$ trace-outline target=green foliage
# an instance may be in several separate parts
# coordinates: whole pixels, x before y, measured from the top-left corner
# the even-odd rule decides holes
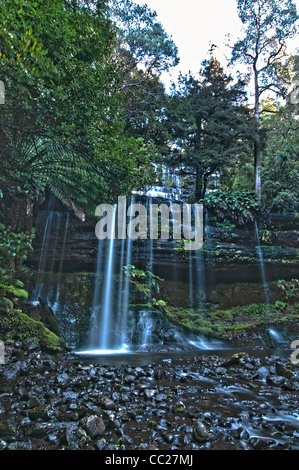
[[[144,140],[138,135],[128,135],[121,114],[122,110],[124,77],[115,59],[115,27],[111,20],[112,13],[102,1],[87,2],[60,0],[56,2],[36,0],[6,0],[0,4],[0,20],[3,27],[0,32],[0,63],[6,90],[5,105],[0,107],[0,130],[2,173],[0,178],[1,196],[7,209],[18,195],[28,198],[32,202],[38,201],[48,188],[81,217],[83,212],[93,213],[96,206],[104,199],[109,203],[118,194],[129,194],[133,188],[143,186],[148,180],[149,159],[155,155],[155,149],[146,146]],[[130,38],[138,28],[138,21],[131,20],[142,13],[144,22],[149,9],[143,7],[142,11],[133,12],[121,10],[122,20],[130,26]],[[150,38],[142,37],[144,51],[151,49],[151,61],[158,50],[157,45],[149,44]],[[154,19],[150,15],[148,27],[153,39],[157,30]],[[164,31],[159,30],[166,40],[161,66],[172,49],[167,50],[168,41]]]
[[[24,298],[28,298],[28,292],[25,290],[17,287],[13,285],[5,286],[7,285],[0,284],[0,297],[2,297],[2,294],[7,295],[7,294],[13,296],[13,297]]]
[[[287,303],[282,301],[276,300],[275,304],[275,308],[280,309],[278,310],[283,310],[287,305]]]
[[[292,212],[298,210],[299,204],[298,190],[299,182],[299,171],[298,154],[299,150],[298,127],[298,122],[296,118],[293,114],[290,106],[282,106],[274,103],[271,113],[265,113],[262,118],[262,128],[265,134],[266,141],[262,152],[261,171],[263,183],[263,202],[266,207],[274,212]]]
[[[282,290],[284,298],[284,301],[287,302],[291,299],[292,300],[298,298],[299,294],[299,283],[298,279],[293,279],[290,281],[280,280],[277,282],[277,286]]]
[[[178,64],[177,49],[172,39],[168,37],[163,27],[157,20],[157,13],[149,8],[147,5],[140,5],[130,0],[110,0],[110,16],[116,28],[117,34],[117,41],[120,64],[123,73],[127,74],[136,68],[137,64],[141,66],[148,74],[160,72]]]
[[[260,111],[261,98],[264,93],[269,91],[281,96],[285,96],[287,82],[281,73],[281,64],[285,58],[286,54],[286,48],[288,39],[293,37],[296,32],[296,22],[298,18],[295,4],[290,0],[237,0],[238,14],[244,26],[243,31],[243,37],[241,36],[233,47],[231,63],[241,62],[249,66],[253,75],[254,89],[254,117],[255,121],[254,146],[255,189],[260,198],[261,196],[261,177],[260,173],[261,163],[261,142]]]
[[[164,310],[167,305],[167,302],[161,299],[158,300],[155,298],[152,299],[152,304],[153,306],[158,308]]]
[[[241,191],[219,191],[208,193],[203,201],[206,208],[211,210],[220,220],[229,220],[238,225],[243,225],[254,220],[261,208],[259,199],[254,192],[239,190]]]
[[[195,198],[199,199],[204,197],[210,177],[217,171],[223,173],[239,159],[248,147],[252,134],[250,130],[250,115],[245,107],[245,94],[243,88],[244,84],[239,80],[233,85],[231,76],[227,76],[220,64],[215,58],[211,57],[210,61],[205,61],[199,77],[195,78],[191,76],[181,77],[178,86],[173,88],[173,92],[167,109],[169,132],[175,145],[173,150],[172,163],[181,162],[195,175]]]
[[[28,253],[32,248],[31,244],[32,240],[32,234],[24,233],[15,233],[11,228],[0,223],[0,306],[6,311],[13,309],[13,302],[17,299],[21,299],[28,298],[28,293],[24,288],[24,283],[18,279],[23,276],[26,270],[24,263],[27,257]]]
[[[123,267],[124,273],[129,275],[130,280],[131,284],[135,287],[138,297],[141,296],[142,300],[154,304],[159,307],[163,307],[164,302],[150,297],[153,292],[160,293],[160,282],[163,282],[163,279],[155,275],[148,269],[144,271],[144,270],[136,268],[134,265],[128,265]]]
[[[24,262],[26,259],[30,250],[32,250],[32,238],[33,234],[23,233],[15,233],[10,227],[6,227],[5,225],[0,223],[0,283],[7,285],[13,282],[14,283],[16,279],[24,273]]]

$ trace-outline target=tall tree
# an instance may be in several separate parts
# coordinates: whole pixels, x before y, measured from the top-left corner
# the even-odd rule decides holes
[[[261,171],[263,180],[263,191],[262,198],[269,210],[285,212],[298,211],[299,203],[298,191],[299,183],[299,164],[298,160],[299,148],[299,128],[298,121],[293,113],[294,109],[292,103],[285,105],[273,104],[274,112],[265,112],[261,118],[261,128],[266,134],[266,140],[265,145],[262,150],[261,167]]]
[[[149,8],[147,5],[139,5],[130,0],[109,0],[110,17],[114,25],[117,39],[115,55],[122,74],[127,78],[135,71],[137,67],[141,68],[145,71],[145,75],[152,74],[156,74],[178,64],[179,60],[177,55],[178,51],[176,46],[157,19],[157,13]]]
[[[251,67],[254,83],[255,109],[255,135],[254,156],[255,178],[255,190],[259,197],[261,197],[261,176],[260,172],[261,152],[260,119],[260,104],[261,96],[267,91],[271,91],[275,93],[282,94],[283,90],[278,78],[277,67],[280,62],[286,56],[287,40],[295,35],[296,27],[297,13],[295,4],[290,0],[237,0],[238,14],[244,26],[243,37],[236,42],[233,48],[231,62],[234,63],[240,61]]]
[[[167,144],[169,136],[167,131],[166,122],[167,119],[166,110],[168,99],[163,83],[160,81],[158,76],[146,77],[143,70],[139,69],[131,76],[131,85],[130,90],[123,94],[122,109],[122,115],[125,122],[125,128],[129,135],[141,137],[156,150],[157,155],[157,159],[161,160],[165,155],[169,153],[169,148]]]
[[[226,75],[218,60],[213,57],[208,61],[204,62],[200,76],[197,80],[192,76],[182,77],[179,89],[175,90],[168,107],[168,121],[169,131],[173,136],[173,156],[174,162],[179,162],[191,169],[195,176],[195,200],[204,198],[210,176],[216,171],[222,171],[233,159],[238,158],[247,146],[246,137],[249,137],[249,117],[246,107],[242,105],[245,95],[241,82],[232,83],[232,77]]]
[[[83,210],[93,212],[94,207],[104,198],[110,200],[116,197],[120,186],[123,193],[127,193],[143,181],[148,158],[143,140],[127,135],[120,117],[121,104],[119,89],[123,79],[115,68],[113,56],[115,45],[115,33],[103,0],[91,0],[84,2],[76,0],[4,0],[0,4],[0,55],[1,75],[6,87],[5,105],[0,105],[0,156],[3,168],[0,177],[1,198],[8,210],[12,205],[15,211],[7,210],[11,218],[5,221],[12,225],[19,224],[25,219],[19,214],[32,214],[32,204],[50,188],[62,201],[75,208],[77,214],[82,214]]]
[[[20,213],[31,215],[33,202],[49,187],[66,200],[86,202],[90,195],[91,181],[97,186],[99,182],[92,152],[91,131],[97,123],[105,120],[108,107],[108,96],[111,91],[111,86],[107,79],[113,67],[109,64],[112,47],[113,33],[102,2],[97,1],[85,3],[78,1],[59,0],[55,2],[47,1],[4,0],[0,5],[0,60],[2,77],[5,84],[5,105],[0,107],[0,149],[2,165],[2,173],[0,179],[3,201],[14,208],[6,222],[13,226],[24,219]]]

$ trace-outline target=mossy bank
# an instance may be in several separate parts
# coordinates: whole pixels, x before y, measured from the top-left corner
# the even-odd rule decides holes
[[[15,308],[9,309],[3,309],[1,306],[0,311],[0,339],[6,344],[16,342],[16,341],[21,343],[32,339],[35,343],[39,344],[42,350],[51,353],[55,353],[63,351],[64,347],[60,338],[53,332],[44,326],[42,322],[31,318],[20,310]]]

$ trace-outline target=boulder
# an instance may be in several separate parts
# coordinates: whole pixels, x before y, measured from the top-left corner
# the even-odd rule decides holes
[[[87,433],[87,434],[93,438],[95,437],[99,437],[103,435],[106,427],[104,422],[103,419],[96,415],[92,415],[84,418],[80,421],[80,423],[82,427]]]

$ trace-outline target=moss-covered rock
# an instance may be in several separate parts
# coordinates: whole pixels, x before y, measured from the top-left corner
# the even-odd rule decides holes
[[[183,308],[167,306],[164,311],[168,319],[175,324],[181,326],[190,331],[212,337],[216,337],[224,339],[233,338],[241,338],[244,334],[251,335],[263,330],[267,325],[272,324],[283,325],[290,324],[299,326],[299,313],[298,302],[288,306],[287,311],[280,310],[273,305],[259,304],[252,304],[223,310],[210,308],[204,310]]]
[[[14,437],[17,435],[17,431],[16,430],[8,421],[4,420],[0,420],[0,436],[1,438]]]
[[[34,341],[40,345],[41,349],[50,352],[58,352],[62,350],[63,346],[59,337],[45,327],[42,323],[31,318],[20,310],[14,309],[7,310],[0,309],[0,337],[4,342],[19,341],[25,341],[29,339],[34,339]]]

